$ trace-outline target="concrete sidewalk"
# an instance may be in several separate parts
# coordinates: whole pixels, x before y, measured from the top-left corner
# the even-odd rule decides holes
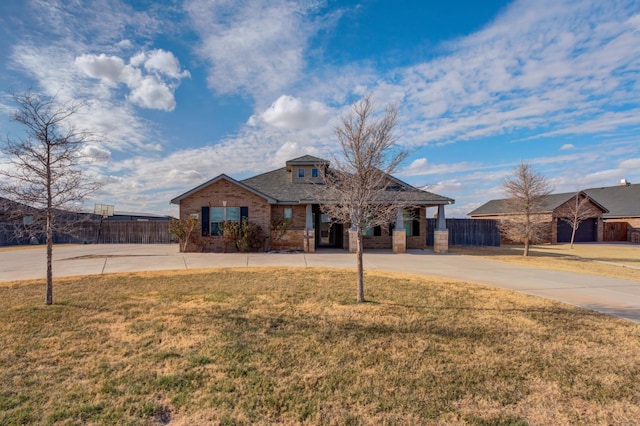
[[[511,290],[564,302],[640,322],[640,282],[576,273],[533,268],[459,255],[436,255],[427,250],[398,254],[380,251],[366,252],[364,256],[365,270],[377,270],[456,279]],[[246,267],[279,266],[344,268],[355,269],[355,255],[342,251],[321,251],[314,253],[257,253],[241,254],[179,253],[177,245],[86,245],[82,246],[54,246],[54,261],[53,268],[55,277],[160,270],[178,270],[226,267]],[[45,247],[40,246],[32,248],[23,248],[16,250],[0,250],[0,282],[22,280],[41,279],[45,278],[46,258]]]

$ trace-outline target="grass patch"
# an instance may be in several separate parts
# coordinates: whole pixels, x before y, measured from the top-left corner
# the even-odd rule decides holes
[[[481,257],[495,261],[519,264],[527,266],[591,274],[640,281],[640,246],[622,244],[618,245],[608,244],[576,244],[572,250],[569,244],[560,244],[556,245],[539,245],[530,247],[529,257],[522,256],[523,250],[522,246],[512,245],[506,245],[498,248],[490,247],[450,247],[450,253]]]
[[[383,273],[366,273],[367,304],[355,304],[355,272],[339,270],[281,268],[216,270],[205,273],[137,274],[56,280],[58,304],[46,308],[42,302],[42,284],[24,284],[0,287],[3,308],[0,314],[0,424],[46,423],[175,424],[468,424],[472,425],[579,424],[632,424],[640,417],[640,325],[581,309],[512,292],[451,281]]]

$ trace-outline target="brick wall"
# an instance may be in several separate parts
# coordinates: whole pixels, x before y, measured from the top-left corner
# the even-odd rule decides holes
[[[304,233],[306,222],[306,205],[293,205],[289,206],[271,205],[271,214],[273,218],[284,217],[284,212],[285,208],[292,208],[292,222],[291,226],[284,236],[280,240],[271,242],[271,248],[278,250],[303,250],[304,242]]]
[[[202,236],[202,223],[201,210],[203,206],[214,207],[223,207],[222,201],[226,201],[226,207],[248,207],[248,222],[261,226],[265,236],[269,236],[271,207],[266,200],[252,193],[225,179],[222,179],[180,200],[180,217],[185,218],[192,214],[198,214],[198,224],[186,248],[186,252],[217,252],[232,251],[236,249],[224,244],[222,236]]]

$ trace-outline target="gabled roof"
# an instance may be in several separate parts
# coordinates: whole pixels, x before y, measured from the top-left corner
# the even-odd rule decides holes
[[[275,199],[281,204],[297,204],[301,202],[318,202],[322,200],[323,185],[311,183],[292,183],[290,174],[285,167],[246,179],[241,182],[247,185],[254,188],[262,193],[266,194]],[[442,196],[418,189],[391,176],[391,180],[399,184],[403,190],[399,191],[384,191],[382,199],[386,198],[390,202],[400,202],[408,204],[430,204],[434,205],[443,204],[453,204],[454,200],[450,198]],[[383,196],[388,194],[388,198]]]
[[[629,185],[621,185],[609,187],[591,188],[583,191],[596,200],[608,208],[608,213],[603,214],[603,218],[640,217],[640,184],[631,184]]]
[[[506,199],[499,199],[490,201],[467,214],[470,216],[479,216],[511,214],[517,213],[514,211],[509,209],[506,202]],[[551,194],[544,197],[542,201],[542,206],[539,213],[551,213],[556,209],[572,199],[576,195],[575,191],[570,193]],[[609,211],[604,205],[596,200],[584,191],[580,191],[581,195],[590,199],[593,204],[605,213]]]
[[[216,182],[221,179],[225,179],[263,198],[272,204],[284,204],[317,203],[322,201],[323,184],[315,183],[293,182],[290,170],[291,165],[329,165],[329,161],[306,155],[286,162],[287,166],[239,181],[233,179],[223,174],[171,200],[172,204],[179,204],[182,199]],[[430,205],[453,204],[455,200],[418,189],[392,176],[388,177],[402,188],[397,191],[382,191],[379,200],[410,205]]]
[[[170,203],[175,204],[179,204],[181,200],[188,196],[201,190],[221,180],[226,180],[258,196],[263,198],[271,203],[275,203],[275,200],[268,196],[258,191],[254,188],[240,182],[224,174],[221,174],[216,177],[186,192],[171,200]]]
[[[329,161],[316,157],[309,155],[305,155],[303,156],[289,160],[285,163],[286,166],[293,165],[329,165]]]

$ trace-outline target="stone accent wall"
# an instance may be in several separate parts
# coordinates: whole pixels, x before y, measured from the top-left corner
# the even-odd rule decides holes
[[[248,207],[248,222],[261,226],[266,238],[269,234],[270,224],[271,207],[266,200],[248,191],[225,179],[222,179],[182,199],[180,203],[180,217],[184,218],[197,213],[198,224],[186,247],[186,252],[216,252],[235,251],[235,247],[225,246],[222,236],[202,236],[202,223],[201,210],[203,206],[214,207],[223,207],[222,201],[226,201],[226,207]]]
[[[395,253],[405,253],[407,246],[406,230],[394,230],[393,232],[392,251]]]
[[[434,253],[448,253],[448,244],[449,230],[434,230]]]
[[[363,236],[363,245],[365,250],[370,249],[387,249],[385,250],[393,249],[393,238],[390,231],[389,226],[381,226],[381,236]],[[425,208],[420,208],[420,236],[406,236],[406,249],[425,249],[426,245],[427,231],[426,212]],[[344,245],[345,249],[349,249],[349,240],[348,229],[346,229],[344,235]]]

